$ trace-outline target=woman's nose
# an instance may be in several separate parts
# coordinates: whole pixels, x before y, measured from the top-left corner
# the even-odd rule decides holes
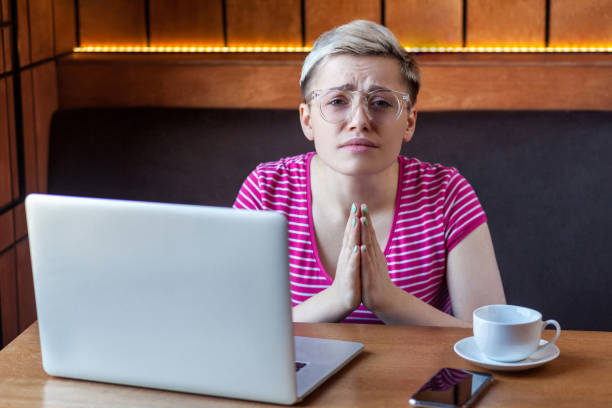
[[[365,128],[370,128],[371,122],[367,108],[367,100],[362,96],[353,100],[353,105],[350,113],[349,124],[349,129],[356,128],[360,129]]]

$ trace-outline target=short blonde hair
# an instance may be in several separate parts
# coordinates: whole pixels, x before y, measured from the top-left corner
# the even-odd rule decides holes
[[[379,56],[395,58],[400,64],[400,71],[406,83],[410,97],[410,101],[414,106],[420,86],[420,74],[417,64],[407,51],[401,46],[390,30],[383,26],[367,20],[356,20],[323,33],[316,41],[311,51],[307,56],[303,64],[300,81],[300,85],[303,99],[306,100],[309,92],[309,84],[319,68],[331,55],[346,54],[362,56]]]

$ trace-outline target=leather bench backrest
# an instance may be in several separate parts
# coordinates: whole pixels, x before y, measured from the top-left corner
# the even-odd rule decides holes
[[[540,310],[546,318],[556,318],[565,329],[612,330],[612,246],[609,236],[612,228],[612,112],[514,111],[419,112],[415,137],[403,148],[402,153],[423,160],[457,167],[476,190],[487,214],[508,301]],[[243,180],[258,163],[311,151],[313,146],[302,134],[297,110],[274,110],[125,108],[68,110],[57,112],[52,122],[49,165],[49,193],[195,204],[230,206]]]

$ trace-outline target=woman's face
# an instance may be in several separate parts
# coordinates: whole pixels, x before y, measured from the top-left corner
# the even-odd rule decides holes
[[[346,175],[371,175],[379,173],[393,165],[396,161],[403,141],[409,141],[413,135],[416,119],[416,111],[404,108],[398,120],[381,123],[368,117],[363,99],[343,121],[335,124],[327,122],[322,116],[319,107],[319,99],[314,99],[308,104],[300,104],[300,114],[302,127],[306,137],[314,143],[319,159],[332,169]],[[319,69],[311,81],[311,90],[335,88],[366,93],[376,89],[384,89],[407,93],[407,88],[401,76],[399,62],[392,58],[373,56],[336,55],[329,58]]]

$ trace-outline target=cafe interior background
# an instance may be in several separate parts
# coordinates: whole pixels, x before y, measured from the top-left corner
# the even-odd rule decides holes
[[[66,108],[151,106],[170,107],[296,108],[301,101],[298,80],[302,61],[316,38],[325,30],[358,18],[384,23],[415,56],[422,69],[423,85],[417,108],[421,111],[486,109],[517,110],[612,110],[612,0],[171,0],[0,0],[0,349],[36,320],[36,313],[24,205],[26,194],[46,191],[49,129],[53,112]]]

